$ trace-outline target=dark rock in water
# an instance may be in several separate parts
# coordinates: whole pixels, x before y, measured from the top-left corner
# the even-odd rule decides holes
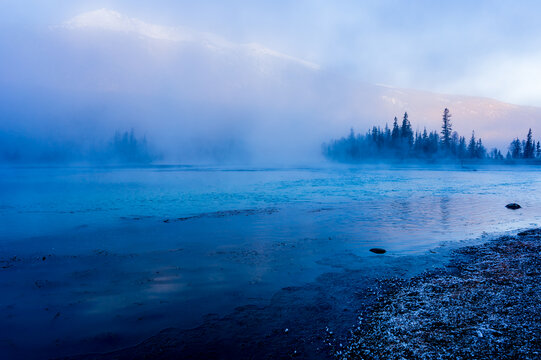
[[[377,254],[382,254],[386,253],[386,250],[381,248],[373,248],[368,251],[370,251]]]
[[[541,236],[541,229],[529,229],[531,230],[522,231],[524,232],[519,232],[517,235],[521,237],[526,236]]]
[[[522,207],[519,204],[515,203],[511,203],[506,205],[506,208],[514,210],[519,209]]]

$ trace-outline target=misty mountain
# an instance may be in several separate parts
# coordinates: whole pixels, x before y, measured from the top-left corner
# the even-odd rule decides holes
[[[442,111],[446,106],[451,110],[454,129],[465,135],[475,130],[488,146],[507,147],[509,141],[531,127],[535,136],[541,133],[541,109],[508,104],[491,99],[441,94],[362,83],[343,74],[326,70],[317,64],[276,51],[257,43],[237,44],[219,36],[179,27],[164,27],[128,17],[113,11],[103,9],[79,15],[46,29],[29,29],[19,34],[0,34],[0,48],[10,48],[11,52],[3,54],[0,70],[1,95],[0,100],[0,146],[9,148],[39,144],[35,150],[50,147],[77,149],[71,153],[82,154],[107,142],[115,132],[133,129],[147,138],[149,147],[162,154],[165,161],[197,162],[201,161],[280,162],[319,160],[321,143],[344,133],[351,127],[361,131],[374,123],[384,124],[407,111],[415,124],[432,129],[439,129]]]

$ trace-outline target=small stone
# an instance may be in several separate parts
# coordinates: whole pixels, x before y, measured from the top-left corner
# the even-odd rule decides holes
[[[519,209],[522,207],[519,204],[515,203],[511,203],[506,205],[506,208],[514,210]]]
[[[368,251],[375,253],[376,254],[382,254],[386,253],[386,250],[381,248],[372,248]]]

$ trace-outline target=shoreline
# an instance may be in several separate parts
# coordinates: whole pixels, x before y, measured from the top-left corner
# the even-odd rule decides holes
[[[518,232],[515,236],[506,235],[495,238],[481,244],[461,247],[452,251],[451,261],[441,271],[430,271],[406,281],[385,281],[380,284],[378,299],[368,315],[360,319],[349,340],[342,348],[334,348],[333,353],[337,359],[470,359],[538,359],[541,355],[541,227]]]
[[[541,303],[535,301],[541,295],[541,285],[535,285],[540,276],[541,228],[519,231],[520,236],[501,235],[473,245],[460,245],[448,250],[450,258],[437,266],[427,267],[423,272],[399,277],[382,274],[367,276],[361,272],[349,270],[339,273],[328,273],[319,277],[316,282],[299,287],[287,287],[276,293],[268,306],[248,305],[236,308],[234,312],[226,316],[209,315],[201,326],[190,330],[167,329],[135,346],[104,354],[91,354],[69,357],[64,359],[140,359],[144,358],[169,359],[179,358],[236,359],[250,358],[267,359],[276,358],[337,359],[466,358],[490,359],[495,358],[537,358],[541,352],[540,345],[527,339],[539,337],[541,320],[535,312],[541,314]],[[500,319],[507,319],[507,327],[502,331]],[[517,315],[519,309],[524,316]]]

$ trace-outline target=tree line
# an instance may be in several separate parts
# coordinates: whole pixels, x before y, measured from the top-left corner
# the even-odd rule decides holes
[[[109,156],[111,160],[123,163],[148,163],[152,161],[153,157],[148,147],[146,137],[138,138],[136,137],[133,128],[130,132],[126,131],[122,132],[117,131],[109,145]]]
[[[384,128],[375,125],[364,134],[356,133],[351,129],[349,135],[323,145],[323,152],[326,157],[334,161],[347,162],[358,162],[376,160],[420,160],[424,161],[453,160],[484,160],[499,161],[524,159],[528,160],[541,159],[541,144],[533,140],[531,128],[529,129],[526,139],[522,140],[517,138],[512,141],[505,158],[499,149],[494,148],[488,152],[484,145],[481,138],[477,138],[474,130],[468,140],[452,129],[451,116],[449,109],[445,108],[442,117],[441,131],[427,131],[426,127],[422,132],[412,130],[407,111],[400,122],[396,116],[391,127],[386,124]]]

